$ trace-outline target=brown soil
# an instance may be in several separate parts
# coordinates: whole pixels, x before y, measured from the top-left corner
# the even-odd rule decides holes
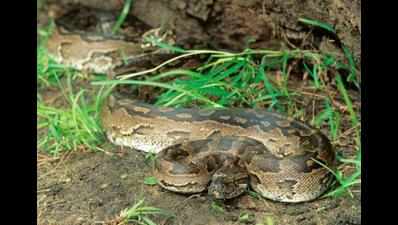
[[[38,156],[38,224],[114,224],[121,210],[130,207],[140,199],[145,198],[146,204],[171,211],[177,216],[173,219],[167,220],[160,218],[154,218],[158,224],[190,224],[194,225],[205,224],[255,224],[264,223],[264,216],[271,216],[275,224],[334,225],[353,225],[361,224],[360,187],[354,188],[354,199],[347,196],[335,199],[329,198],[301,204],[284,204],[256,198],[245,195],[221,204],[225,212],[216,212],[211,208],[212,202],[205,193],[191,197],[164,191],[160,187],[147,185],[143,183],[145,177],[152,176],[151,165],[144,160],[145,154],[131,149],[122,149],[108,144],[100,146],[105,151],[95,153],[80,151],[65,154],[57,158],[52,158],[40,152]],[[163,0],[142,0],[134,2],[133,15],[148,25],[154,27],[162,25],[162,21],[168,21],[176,31],[177,43],[188,47],[205,44],[210,47],[237,50],[248,45],[253,48],[266,48],[282,46],[316,49],[329,52],[342,52],[329,36],[297,23],[297,18],[302,17],[314,18],[334,25],[338,36],[354,53],[360,61],[360,1],[335,0],[317,1],[308,1],[232,0],[219,1],[207,0],[198,1],[178,0],[169,1]],[[58,7],[63,4],[74,3],[110,10],[120,9],[122,0],[103,1],[99,0],[48,0],[48,4],[41,4],[44,13],[39,13],[38,24],[46,24],[48,17],[58,13],[63,13],[69,7]],[[44,101],[54,106],[61,107],[64,103],[57,96],[62,96],[54,89],[39,89]],[[239,221],[239,214],[245,212],[253,214],[254,220],[245,223]],[[350,95],[354,101],[354,106],[360,108],[359,93],[350,90]],[[345,157],[354,155],[353,148],[341,148],[341,152]],[[304,87],[304,81],[295,81],[293,86]],[[351,146],[352,135],[347,135],[346,146]],[[247,42],[248,37],[256,39],[251,43]]]
[[[216,213],[210,207],[212,203],[206,194],[190,197],[165,191],[159,187],[147,185],[143,183],[145,177],[152,176],[150,165],[144,162],[144,154],[133,150],[125,149],[124,150],[107,145],[102,147],[108,153],[89,153],[77,152],[64,155],[61,159],[48,162],[49,159],[42,159],[43,163],[38,169],[38,202],[39,224],[109,224],[116,220],[121,210],[130,207],[144,196],[146,204],[171,211],[176,215],[175,219],[166,220],[161,218],[154,219],[159,224],[190,224],[194,225],[217,224],[245,224],[238,221],[240,213],[244,212],[253,213],[255,220],[247,224],[254,224],[262,222],[265,216],[271,216],[276,224],[314,224],[336,225],[361,224],[360,197],[356,194],[354,199],[348,198],[326,199],[300,204],[287,204],[277,203],[266,200],[259,200],[246,195],[222,204],[225,210],[223,213]]]

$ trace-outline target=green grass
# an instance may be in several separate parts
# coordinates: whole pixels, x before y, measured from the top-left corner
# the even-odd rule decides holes
[[[215,215],[217,215],[225,213],[225,209],[223,208],[223,204],[216,200],[212,201],[212,202],[210,206],[210,212],[214,214]]]
[[[314,119],[313,125],[315,125],[315,127],[320,128],[322,124],[322,123],[326,122],[328,124],[331,138],[332,142],[336,140],[340,133],[341,114],[331,105],[331,101],[330,99],[326,99],[325,101],[324,108]]]
[[[133,0],[126,0],[124,3],[124,5],[122,11],[117,20],[113,28],[112,29],[112,34],[116,34],[125,20],[130,10]]]
[[[44,88],[53,87],[58,85],[57,80],[58,80],[66,74],[75,78],[80,75],[79,74],[72,70],[67,68],[64,66],[57,63],[48,56],[47,50],[44,46],[39,46],[37,49],[37,61],[38,59],[37,68],[37,84],[38,88]]]
[[[38,129],[46,129],[47,131],[45,136],[38,139],[38,148],[51,154],[55,155],[64,151],[74,150],[82,147],[94,150],[100,144],[104,141],[102,129],[99,124],[99,113],[102,100],[103,87],[92,104],[88,104],[86,97],[86,91],[83,89],[75,93],[72,91],[71,76],[68,76],[66,88],[58,81],[59,87],[62,92],[63,93],[67,103],[67,107],[63,108],[57,108],[53,106],[47,105],[42,101],[38,100],[38,107],[37,111],[38,115]]]
[[[156,153],[150,152],[148,152],[145,154],[144,163],[148,165],[154,166],[154,162],[156,158],[157,154],[156,156]]]
[[[200,105],[205,108],[225,107],[234,106],[245,106],[254,107],[259,103],[268,102],[272,103],[270,107],[279,106],[279,98],[286,97],[293,93],[288,93],[286,83],[276,84],[266,73],[267,69],[275,66],[275,59],[272,57],[282,56],[282,62],[287,60],[283,52],[270,52],[269,56],[264,56],[260,65],[256,64],[252,59],[252,53],[248,53],[243,55],[212,51],[191,51],[184,56],[191,56],[195,54],[208,54],[215,53],[208,62],[194,71],[179,69],[156,75],[145,80],[120,80],[97,82],[93,84],[123,84],[150,85],[167,89],[158,99],[156,105],[179,107],[183,106]],[[125,78],[145,74],[156,70],[149,70],[149,71],[126,75]],[[165,82],[166,78],[172,81]],[[261,88],[264,84],[265,89]]]
[[[318,27],[328,31],[332,33],[336,33],[336,32],[332,25],[329,24],[318,20],[305,18],[299,18],[299,22],[316,27]]]
[[[38,88],[44,88],[52,86],[57,85],[57,80],[65,74],[73,74],[73,72],[67,69],[62,65],[58,64],[53,60],[49,56],[45,45],[54,28],[54,24],[50,22],[50,25],[44,28],[38,29],[38,33],[40,37],[40,42],[37,47],[37,82]]]
[[[349,112],[350,117],[352,126],[355,130],[355,138],[357,150],[356,159],[346,159],[339,157],[336,158],[342,163],[347,164],[353,164],[355,169],[353,173],[349,175],[345,175],[339,170],[335,171],[334,174],[339,185],[336,189],[332,190],[324,196],[329,196],[336,197],[340,196],[344,193],[348,193],[352,198],[353,196],[350,189],[353,185],[361,184],[361,151],[360,132],[359,121],[357,117],[357,112],[354,111],[351,99],[349,97],[346,89],[343,83],[340,74],[335,77],[337,87],[342,97]]]
[[[354,164],[355,168],[355,172],[345,177],[341,170],[333,170],[322,163],[315,159],[313,159],[314,161],[327,169],[333,174],[336,179],[338,185],[335,189],[331,190],[321,197],[339,197],[347,193],[353,198],[354,197],[350,189],[353,185],[356,185],[361,183],[361,150],[359,150],[355,159],[346,159],[339,157],[337,157],[338,160],[343,163],[348,164]]]
[[[135,205],[130,208],[124,210],[120,213],[121,223],[118,225],[132,223],[142,225],[156,225],[156,224],[153,220],[154,215],[155,216],[162,216],[168,218],[174,217],[175,216],[171,213],[159,208],[149,206],[145,206],[144,199],[138,201]]]
[[[323,82],[320,78],[319,73],[326,73],[328,69],[334,69],[338,63],[333,57],[320,55],[320,54],[304,50],[280,51],[256,50],[248,50],[241,53],[232,53],[219,51],[193,50],[186,50],[185,53],[171,60],[152,69],[122,76],[120,80],[93,82],[93,84],[110,85],[126,84],[137,85],[148,85],[163,88],[165,91],[161,94],[157,100],[156,105],[177,107],[199,105],[204,108],[215,108],[236,106],[255,107],[267,105],[270,110],[274,109],[280,112],[286,112],[292,99],[297,93],[288,90],[288,83],[290,72],[287,68],[291,60],[302,61],[305,68],[309,68],[309,64],[314,65],[311,74],[316,88],[321,88]],[[209,55],[209,60],[203,65],[193,70],[178,69],[159,74],[155,74],[150,76],[144,80],[140,79],[130,79],[155,72],[166,64],[182,58],[201,54]],[[275,75],[278,71],[282,71],[278,81]]]
[[[260,224],[257,225],[273,225],[275,224],[273,219],[272,216],[268,215],[267,214],[264,218],[264,222]]]
[[[158,182],[157,178],[153,176],[149,176],[151,177],[146,177],[144,180],[144,184],[149,185],[156,185]]]
[[[241,223],[251,223],[255,221],[255,217],[253,213],[243,212],[241,212],[238,218],[238,221]]]
[[[261,197],[259,193],[249,190],[247,190],[247,194],[251,197],[258,200],[262,198]]]
[[[49,57],[45,44],[53,29],[52,22],[48,27],[37,30],[42,40],[37,47],[37,84],[38,88],[37,109],[38,118],[37,127],[39,131],[45,130],[38,137],[37,143],[38,149],[53,155],[56,155],[62,152],[83,148],[95,150],[104,140],[103,131],[99,124],[99,112],[103,98],[110,89],[103,87],[99,88],[99,92],[94,98],[83,88],[77,91],[73,91],[73,87],[75,86],[75,82],[80,80],[82,76],[78,72],[58,64]],[[45,103],[40,92],[48,88],[57,89],[61,95],[58,100],[66,102],[60,107],[56,107],[51,104]]]
[[[353,107],[352,102],[343,83],[341,76],[338,74],[336,77],[336,84],[338,89],[340,93],[343,98],[349,112],[351,120],[352,126],[353,127],[357,127],[357,126],[359,123],[359,121],[357,117],[357,112],[354,111]],[[355,138],[358,147],[360,147],[360,130],[358,129],[356,129],[356,140]]]
[[[360,89],[360,82],[358,81],[356,65],[356,62],[352,54],[347,47],[343,46],[343,50],[346,57],[348,61],[350,70],[349,76],[347,77],[347,81],[354,83],[357,88]]]
[[[325,197],[331,196],[332,197],[338,197],[343,195],[347,193],[352,197],[354,196],[350,190],[350,188],[354,185],[356,185],[361,183],[361,151],[360,149],[357,151],[357,155],[355,159],[350,159],[338,158],[339,161],[346,164],[353,164],[355,167],[355,172],[347,176],[344,176],[342,172],[338,170],[334,172],[334,174],[339,185],[338,185],[336,189],[332,190],[325,195]]]
[[[348,62],[347,64],[339,62],[337,64],[337,68],[339,68],[344,69],[349,71],[349,75],[347,77],[347,81],[353,83],[359,90],[360,88],[360,82],[358,81],[356,63],[357,63],[349,49],[342,42],[342,49],[345,56]],[[320,28],[333,34],[337,36],[336,30],[335,30],[333,26],[327,23],[318,20],[305,18],[299,18],[299,20],[298,21],[304,24],[311,26]],[[332,58],[331,60],[327,61],[324,62],[324,65],[328,65],[334,61]]]

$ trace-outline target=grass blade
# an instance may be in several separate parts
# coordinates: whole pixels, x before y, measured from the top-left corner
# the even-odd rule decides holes
[[[306,24],[317,27],[321,28],[335,34],[336,33],[335,30],[332,25],[328,24],[329,23],[322,22],[318,20],[313,19],[299,18],[299,21],[305,24]]]
[[[132,0],[125,0],[124,3],[124,5],[122,11],[117,20],[113,28],[112,29],[112,34],[116,34],[117,30],[118,31],[125,20],[130,10],[130,8],[132,4]]]

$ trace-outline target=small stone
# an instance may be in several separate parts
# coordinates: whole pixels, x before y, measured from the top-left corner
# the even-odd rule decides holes
[[[108,187],[109,184],[105,184],[107,183],[103,184],[99,187],[102,189],[106,189],[104,188]]]
[[[123,174],[119,177],[122,179],[128,178],[127,177],[128,175],[127,174]]]

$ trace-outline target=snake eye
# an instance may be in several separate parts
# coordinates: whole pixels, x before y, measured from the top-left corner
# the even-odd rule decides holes
[[[216,161],[212,160],[208,160],[206,163],[206,167],[208,172],[211,174],[215,172],[218,168],[219,166]]]
[[[204,162],[206,163],[207,172],[208,170],[209,174],[213,174],[216,170],[220,168],[222,163],[219,158],[220,157],[214,156],[208,156],[204,158]]]

